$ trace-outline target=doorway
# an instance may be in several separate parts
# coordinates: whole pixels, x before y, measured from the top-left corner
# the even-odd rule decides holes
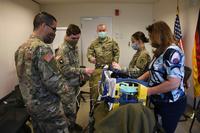
[[[60,45],[64,42],[64,38],[66,34],[67,27],[57,27],[56,30],[56,35],[54,40],[52,44],[50,45],[55,56],[55,51],[58,47],[59,48]]]

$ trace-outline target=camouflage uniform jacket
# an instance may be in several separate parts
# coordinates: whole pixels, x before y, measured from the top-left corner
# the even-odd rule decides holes
[[[100,39],[98,38],[92,42],[92,43],[88,49],[87,54],[88,61],[91,62],[91,58],[93,57],[97,58],[96,59],[97,64],[95,64],[96,66],[96,68],[101,67],[107,64],[109,65],[112,64],[113,61],[117,62],[119,61],[119,57],[120,53],[118,44],[112,39],[108,37],[105,38],[105,39],[101,41],[102,40],[98,40]]]
[[[80,68],[79,62],[78,47],[76,46],[72,46],[66,41],[63,42],[59,48],[58,52],[57,53],[56,58],[58,65],[59,68],[61,72],[64,76],[65,78],[68,82],[69,86],[75,87],[79,87],[80,83],[80,77],[83,77],[83,68]]]
[[[55,112],[59,112],[61,106],[60,105],[60,97],[65,95],[66,92],[68,88],[66,82],[62,77],[57,68],[55,59],[54,58],[51,48],[37,37],[36,37],[32,35],[28,40],[28,41],[21,45],[15,53],[15,63],[18,77],[19,81],[20,90],[21,90],[23,98],[24,99],[30,114],[32,114],[32,117],[36,116],[37,120],[41,115],[42,119],[49,118],[49,114],[50,115],[52,116]]]
[[[147,71],[147,69],[150,63],[151,59],[150,55],[149,55],[147,50],[144,48],[142,49],[137,51],[135,55],[133,57],[129,65],[129,71],[130,75],[134,78],[136,78],[140,76],[146,71]]]

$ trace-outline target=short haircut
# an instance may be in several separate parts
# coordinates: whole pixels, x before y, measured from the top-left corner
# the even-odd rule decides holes
[[[97,25],[97,30],[100,28],[105,27],[105,29],[107,29],[105,24],[101,24]]]
[[[80,34],[81,32],[80,28],[76,25],[72,24],[71,24],[67,27],[66,34],[67,36]]]
[[[97,25],[97,27],[101,27],[105,26],[106,28],[106,25],[104,24],[101,24]]]
[[[52,15],[46,12],[41,12],[39,13],[35,16],[33,23],[34,29],[35,30],[41,25],[44,23],[50,25],[52,25],[54,20],[55,21],[57,22],[56,18]]]

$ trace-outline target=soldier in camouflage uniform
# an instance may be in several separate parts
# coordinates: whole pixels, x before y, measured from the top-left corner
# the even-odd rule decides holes
[[[140,76],[147,71],[149,65],[151,60],[151,58],[148,52],[145,47],[144,43],[147,43],[148,41],[148,40],[145,36],[143,32],[137,31],[139,32],[134,33],[131,38],[132,44],[133,45],[131,45],[134,50],[138,50],[137,51],[133,57],[129,65],[129,70],[128,68],[129,75],[130,75],[134,78],[136,78]]]
[[[118,63],[119,59],[119,55],[120,53],[118,44],[112,39],[111,38],[107,36],[107,29],[105,24],[99,24],[97,27],[98,38],[92,42],[88,49],[87,54],[88,61],[94,64],[95,64],[95,71],[92,75],[89,83],[90,87],[91,99],[96,100],[98,96],[98,80],[99,82],[101,78],[102,68],[106,65],[114,65]]]
[[[79,59],[79,57],[77,43],[80,37],[81,32],[79,27],[73,24],[70,24],[67,29],[66,32],[65,40],[64,41],[59,48],[56,54],[56,59],[60,70],[63,75],[68,82],[70,89],[70,93],[66,93],[68,94],[64,97],[63,104],[65,114],[70,121],[70,130],[81,130],[80,126],[75,123],[76,119],[77,111],[76,100],[77,102],[77,97],[80,91],[80,84],[81,80],[87,80],[94,70],[93,68],[80,68]]]
[[[35,16],[33,24],[34,24],[34,30],[32,34],[28,40],[22,45],[18,49],[15,53],[15,61],[17,73],[19,81],[19,86],[24,100],[27,108],[27,110],[31,117],[33,122],[33,128],[35,133],[68,133],[68,125],[67,118],[65,117],[61,101],[61,97],[63,97],[69,90],[65,80],[59,72],[51,49],[48,44],[52,43],[55,37],[56,28],[57,22],[55,18],[51,15],[45,12],[41,12]]]

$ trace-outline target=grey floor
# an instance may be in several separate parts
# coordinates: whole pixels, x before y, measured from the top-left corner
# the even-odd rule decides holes
[[[77,123],[78,123],[84,127],[86,127],[88,123],[88,121],[89,115],[88,117],[89,111],[89,97],[86,93],[84,96],[86,98],[86,102],[83,102],[81,99],[80,108],[80,109],[78,113],[77,119]],[[192,121],[192,119],[188,118],[187,121],[181,122],[179,122],[177,127],[175,133],[189,133],[189,129]],[[194,123],[192,130],[192,133],[200,133],[200,123],[196,120]],[[189,117],[192,113],[192,110],[189,106],[186,111],[186,113]],[[88,91],[87,92],[89,91],[89,87],[88,84],[87,84],[82,87],[83,92],[84,91]],[[180,118],[183,119],[185,118]]]

